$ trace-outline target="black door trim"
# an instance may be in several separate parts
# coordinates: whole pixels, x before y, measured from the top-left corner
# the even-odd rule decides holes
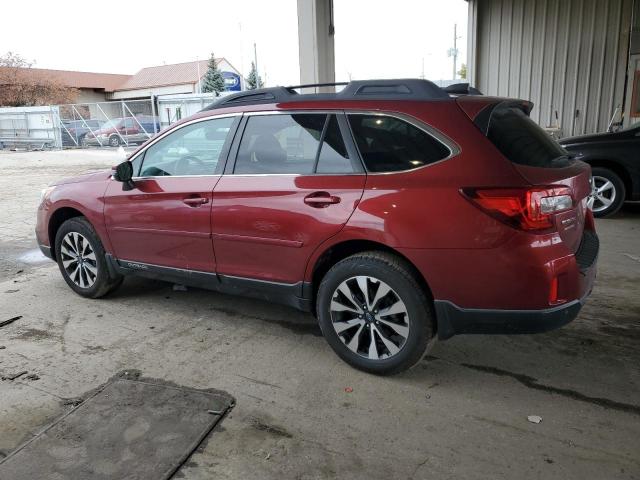
[[[304,311],[312,311],[312,289],[308,283],[302,281],[290,284],[200,271],[161,266],[128,260],[118,259],[109,253],[105,255],[110,276],[114,277],[118,274],[139,276],[174,283],[230,294],[260,299],[270,302],[282,304]]]

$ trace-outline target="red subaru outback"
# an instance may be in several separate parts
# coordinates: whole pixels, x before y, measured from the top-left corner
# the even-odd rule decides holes
[[[57,262],[64,279],[75,292],[89,298],[101,297],[120,285],[125,275],[140,275],[234,294],[247,295],[315,312],[325,338],[340,357],[357,368],[376,373],[394,373],[411,367],[422,357],[430,339],[470,333],[535,333],[562,326],[575,318],[593,285],[599,244],[588,203],[590,166],[573,159],[528,117],[531,102],[473,95],[451,95],[427,80],[353,81],[336,94],[299,94],[292,88],[281,87],[231,94],[201,112],[172,126],[142,146],[115,170],[63,180],[46,190],[39,208],[36,234],[42,251]]]

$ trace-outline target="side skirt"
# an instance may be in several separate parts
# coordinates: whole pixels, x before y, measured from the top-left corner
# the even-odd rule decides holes
[[[269,302],[283,304],[309,313],[312,309],[311,287],[307,282],[299,282],[292,284],[281,283],[227,275],[161,266],[126,260],[117,259],[110,254],[105,254],[109,274],[113,277],[118,274],[127,276],[132,275],[205,289],[223,293],[261,299]]]

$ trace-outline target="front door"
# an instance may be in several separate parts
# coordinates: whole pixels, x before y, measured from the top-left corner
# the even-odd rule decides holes
[[[211,238],[211,226],[210,222],[212,191],[219,179],[230,141],[239,117],[229,116],[189,123],[160,138],[131,160],[134,167],[134,189],[127,191],[123,189],[123,184],[115,181],[110,182],[105,195],[105,218],[108,234],[118,259],[153,265],[208,272],[215,272],[215,259]]]
[[[362,195],[366,177],[356,153],[349,142],[345,145],[342,134],[346,126],[341,114],[272,112],[246,115],[239,131],[244,129],[241,139],[234,142],[233,154],[235,162],[214,188],[212,216],[212,230],[219,274],[292,284],[302,280],[308,258],[323,241],[339,232],[352,214]]]

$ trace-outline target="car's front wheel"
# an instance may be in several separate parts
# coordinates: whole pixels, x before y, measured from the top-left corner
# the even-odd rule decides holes
[[[120,140],[118,136],[116,135],[112,135],[109,139],[108,144],[109,142],[109,146],[116,147],[120,145]]]
[[[367,252],[351,256],[339,262],[330,269],[323,279],[318,291],[317,311],[321,330],[328,343],[341,358],[354,367],[371,373],[392,374],[411,368],[422,358],[434,331],[432,310],[428,299],[408,264],[400,258],[384,252]]]
[[[76,217],[63,222],[56,235],[55,246],[56,258],[63,277],[68,285],[79,295],[90,298],[100,298],[116,288],[122,283],[122,276],[111,277],[107,268],[104,248],[98,236],[90,223],[83,217]]]
[[[625,189],[624,182],[616,173],[609,169],[601,167],[592,167],[592,192],[589,200],[594,216],[600,218],[612,215],[618,211],[623,205],[625,197]]]

